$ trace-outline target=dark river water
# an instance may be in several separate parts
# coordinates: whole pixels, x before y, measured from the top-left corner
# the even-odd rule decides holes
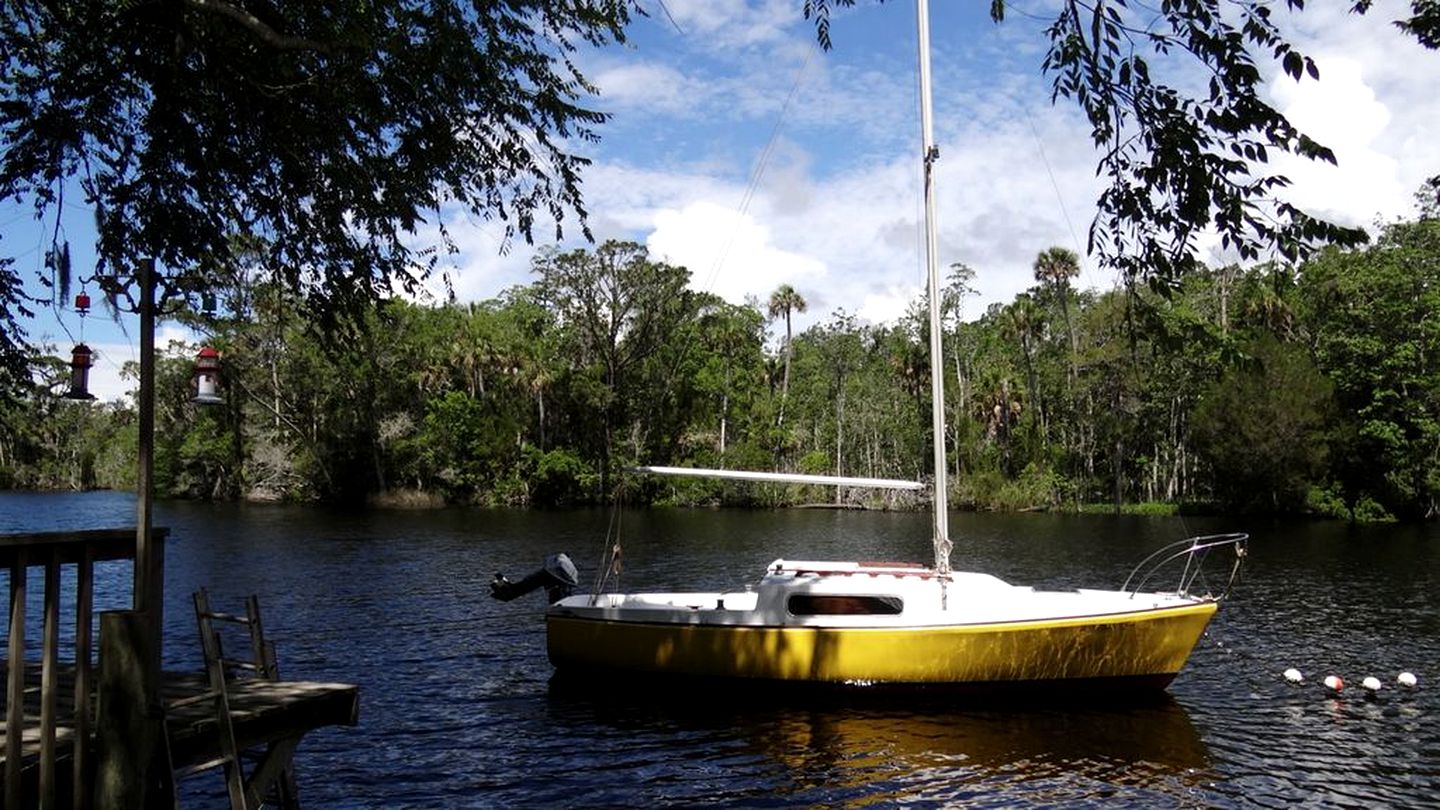
[[[955,566],[1036,585],[1116,587],[1149,550],[1187,535],[1244,529],[1252,534],[1248,569],[1182,673],[1161,699],[1108,703],[985,704],[933,696],[727,694],[716,688],[660,695],[597,683],[554,683],[545,656],[541,595],[506,604],[490,600],[487,584],[496,570],[525,575],[553,550],[570,552],[588,582],[603,551],[609,513],[462,510],[349,513],[307,507],[162,503],[155,522],[173,530],[166,555],[166,668],[200,668],[189,593],[207,586],[218,606],[240,608],[245,595],[258,593],[286,677],[360,684],[361,725],[311,733],[296,754],[301,795],[306,807],[406,807],[879,806],[1054,807],[1436,806],[1440,799],[1440,530],[1433,526],[1356,528],[1327,523],[1251,524],[1217,520],[954,514]],[[661,510],[621,514],[625,589],[739,589],[777,557],[930,560],[927,515],[817,511],[750,512]],[[134,525],[132,496],[112,493],[73,495],[0,493],[0,532]],[[102,607],[127,607],[130,565],[106,563],[97,590]],[[184,783],[186,807],[223,806],[220,779],[214,772]],[[1318,684],[1333,672],[1350,685],[1336,698]],[[1280,674],[1291,666],[1306,673],[1305,685],[1291,687]],[[1420,678],[1414,691],[1393,686],[1402,669]],[[1372,698],[1358,686],[1368,674],[1386,683]]]

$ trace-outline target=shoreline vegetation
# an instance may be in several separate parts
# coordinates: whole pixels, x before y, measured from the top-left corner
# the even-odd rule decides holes
[[[194,344],[161,346],[157,370],[155,482],[159,498],[349,503],[413,509],[449,505],[562,507],[613,503],[774,508],[923,508],[918,496],[622,475],[616,471],[643,464],[923,480],[928,478],[930,387],[923,299],[895,323],[870,324],[841,309],[797,334],[792,317],[808,309],[805,292],[782,284],[768,300],[736,305],[691,288],[688,270],[652,260],[641,244],[608,242],[593,249],[540,252],[533,280],[486,302],[432,306],[392,300],[373,307],[360,326],[327,339],[317,335],[295,295],[237,267],[219,319],[185,311],[174,317],[206,332],[221,355],[221,405],[202,408],[192,401]],[[1034,287],[978,316],[965,312],[975,271],[953,264],[944,289],[947,447],[953,509],[1161,514],[1209,512],[1309,515],[1357,521],[1428,520],[1440,511],[1440,207],[1437,201],[1413,221],[1391,223],[1367,248],[1328,248],[1304,263],[1192,268],[1169,289],[1074,290],[1078,259],[1062,248],[1037,254]],[[39,371],[21,397],[0,407],[0,489],[134,489],[137,418],[131,402],[78,403],[65,399],[69,366],[51,346],[32,358]]]
[[[752,499],[740,502],[662,500],[645,505],[654,508],[665,508],[757,510],[819,510],[920,512],[929,510],[929,499],[903,503],[848,501],[841,503],[814,501],[787,502],[782,499]],[[1221,511],[1211,505],[1148,503],[1123,504],[1118,508],[1113,504],[1043,505],[1007,508],[998,506],[952,505],[957,511],[988,512],[1131,515],[1162,516],[1216,514]],[[467,506],[483,506],[487,504],[465,504],[448,501],[436,493],[407,490],[391,490],[386,492],[369,494],[363,502],[367,508],[391,511],[425,511]],[[292,503],[271,493],[252,493],[241,500],[257,505]],[[47,493],[71,490],[30,490]],[[521,506],[511,508],[542,508]],[[101,488],[86,491],[106,491]]]
[[[753,497],[722,500],[715,498],[696,500],[665,498],[638,505],[654,508],[741,510],[811,510],[925,512],[930,510],[928,497],[909,495],[898,498],[854,498],[836,502],[774,495],[784,486],[760,484],[773,492],[770,497]],[[952,510],[963,512],[1123,515],[1136,516],[1194,516],[1223,514],[1225,510],[1212,503],[1184,503],[1142,502],[1121,504],[1105,503],[1014,505],[963,503],[951,503]],[[480,501],[466,503],[450,501],[437,493],[406,489],[396,489],[367,495],[363,501],[365,508],[388,511],[427,511],[451,508],[498,506]],[[298,503],[269,492],[253,492],[238,500],[257,505]],[[511,504],[501,508],[555,508]],[[74,490],[46,489],[32,492],[66,492]],[[1372,519],[1364,522],[1391,522],[1394,518]],[[1312,514],[1307,517],[1334,518],[1339,516]],[[109,488],[93,488],[85,491],[109,491]],[[195,500],[171,494],[170,498]],[[319,506],[321,501],[308,501]]]

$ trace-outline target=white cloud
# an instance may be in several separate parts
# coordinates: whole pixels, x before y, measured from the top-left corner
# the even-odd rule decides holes
[[[89,344],[94,352],[89,378],[89,391],[100,401],[124,401],[137,385],[136,379],[122,379],[121,372],[126,363],[138,361],[137,347],[127,343],[107,343]]]
[[[744,47],[772,41],[783,36],[788,27],[792,27],[800,16],[796,5],[789,0],[763,0],[757,3],[741,2],[717,2],[713,0],[664,0],[663,5],[657,3],[648,9],[655,24],[678,27],[684,36],[716,49]]]
[[[706,83],[689,77],[674,67],[658,63],[627,60],[601,69],[590,77],[597,88],[601,88],[600,106],[608,110],[625,109],[642,110],[649,115],[659,114],[678,115],[690,112],[710,94]]]
[[[699,162],[678,166],[644,166],[623,162],[598,163],[586,174],[585,193],[592,212],[591,225],[597,239],[619,238],[640,240],[653,228],[655,211],[666,208],[677,209],[697,200],[712,200],[722,207],[728,207],[731,200],[737,208],[743,198],[743,191],[730,182],[728,164]]]
[[[651,257],[686,267],[692,272],[692,288],[715,293],[733,304],[743,303],[748,295],[764,300],[780,284],[787,283],[799,288],[822,283],[826,274],[824,264],[816,258],[781,249],[772,244],[769,229],[748,215],[702,200],[688,204],[680,210],[662,209],[654,216],[654,228],[646,240]]]
[[[1413,214],[1413,194],[1425,179],[1440,172],[1440,110],[1440,95],[1435,94],[1433,78],[1440,70],[1440,53],[1428,50],[1393,26],[1394,15],[1404,8],[1378,6],[1362,18],[1348,12],[1349,4],[1315,5],[1288,20],[1300,49],[1315,60],[1321,79],[1296,82],[1283,74],[1271,79],[1272,102],[1302,130],[1335,151],[1339,167],[1286,158],[1276,165],[1295,182],[1287,198],[1347,224],[1361,225]]]
[[[490,299],[509,287],[529,282],[530,259],[534,250],[521,239],[514,240],[506,246],[503,225],[466,218],[447,223],[447,230],[456,250],[455,254],[443,262],[438,271],[446,276],[457,301],[472,301]],[[442,303],[446,297],[445,278],[431,277],[427,286],[431,299]],[[553,228],[553,224],[547,224],[542,228]]]
[[[1404,214],[1412,188],[1404,188],[1399,161],[1376,149],[1392,120],[1389,108],[1377,98],[1376,91],[1365,82],[1360,64],[1350,59],[1334,58],[1321,63],[1321,80],[1297,83],[1287,78],[1277,79],[1272,86],[1279,110],[1302,131],[1333,150],[1338,163],[1334,165],[1285,156],[1275,162],[1276,170],[1290,178],[1294,185],[1285,197],[1304,209],[1352,225],[1364,225],[1377,215],[1388,217]]]
[[[669,211],[673,232],[726,233],[733,223],[733,216],[719,225],[705,225],[709,217],[724,217],[735,209],[720,201],[732,201],[738,206],[744,192],[716,177],[724,173],[723,167],[707,164],[667,169],[662,167],[644,168],[621,162],[599,162],[585,172],[585,197],[590,210],[589,225],[597,243],[612,239],[647,242],[659,219]],[[529,267],[538,247],[514,239],[505,253],[501,253],[503,225],[458,218],[446,224],[458,253],[446,264],[458,301],[489,299],[508,287],[535,281]],[[668,260],[689,267],[698,289],[715,256],[701,248],[675,250]],[[578,223],[567,223],[565,249],[585,247]],[[652,253],[673,248],[676,239],[662,235],[659,247],[651,244]],[[553,223],[537,218],[536,237],[552,232]],[[546,240],[537,238],[537,245],[549,244]]]
[[[914,285],[893,284],[885,286],[879,290],[866,293],[855,312],[861,319],[877,324],[897,322],[905,314],[907,309],[920,293],[921,288]]]

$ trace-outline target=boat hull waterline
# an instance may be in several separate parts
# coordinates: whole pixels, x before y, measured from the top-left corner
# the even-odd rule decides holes
[[[1143,680],[1163,688],[1180,671],[1216,609],[1214,602],[1134,614],[993,625],[912,628],[762,627],[658,624],[591,619],[555,612],[546,619],[550,662],[558,669],[610,669],[641,673],[828,683],[969,684],[1101,680],[1115,678]]]
[[[706,594],[615,594],[570,596],[547,611],[547,645],[550,661],[560,672],[616,672],[710,678],[842,684],[956,685],[1133,682],[1164,688],[1181,669],[1218,608],[1215,600],[1172,594],[1129,594],[1099,591],[1046,592],[1012,586],[985,575],[957,575],[976,578],[968,590],[950,582],[944,587],[927,572],[907,575],[849,575],[782,572],[778,563],[756,593]],[[894,615],[827,613],[846,600],[869,599],[872,605],[896,604]],[[807,615],[795,616],[788,608],[805,598]],[[1029,615],[1023,620],[1000,620],[1003,615]],[[948,607],[940,596],[948,589]]]

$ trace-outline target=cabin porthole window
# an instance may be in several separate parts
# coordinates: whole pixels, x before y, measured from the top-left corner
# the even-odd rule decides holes
[[[903,608],[903,600],[896,596],[799,594],[790,596],[786,603],[790,615],[801,616],[856,615],[899,615]]]

